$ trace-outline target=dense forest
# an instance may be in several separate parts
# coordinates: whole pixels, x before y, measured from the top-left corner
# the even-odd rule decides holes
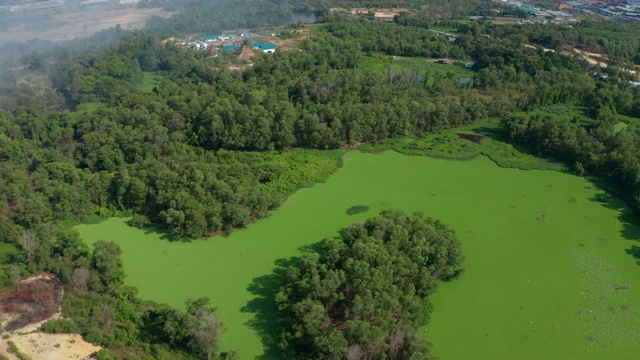
[[[560,25],[494,25],[490,21],[464,22],[455,18],[483,6],[484,2],[456,2],[456,14],[433,16],[420,12],[398,16],[393,23],[378,23],[325,12],[324,21],[295,51],[278,51],[270,56],[259,56],[247,70],[230,70],[225,64],[235,61],[235,53],[215,57],[161,41],[171,35],[218,32],[227,29],[282,25],[292,12],[287,1],[190,1],[184,13],[169,20],[152,19],[147,30],[127,33],[119,29],[101,34],[109,46],[84,46],[40,52],[27,51],[6,61],[0,96],[0,238],[7,255],[0,257],[0,285],[4,286],[35,272],[45,271],[56,275],[68,288],[63,309],[67,319],[48,323],[47,332],[78,332],[123,358],[127,353],[158,358],[213,358],[223,328],[206,298],[187,302],[185,312],[141,301],[134,290],[123,285],[124,275],[116,244],[98,243],[91,251],[68,225],[113,216],[129,216],[134,227],[157,225],[179,239],[210,236],[241,227],[266,216],[296,190],[324,180],[340,166],[340,148],[413,134],[418,135],[494,117],[502,119],[504,135],[540,154],[569,162],[579,175],[594,174],[609,179],[637,213],[640,209],[639,131],[635,124],[618,116],[640,117],[640,88],[629,85],[632,75],[613,65],[603,70],[576,56],[562,53],[565,46],[603,52],[620,65],[638,63],[638,37],[638,27],[623,23],[584,22],[570,28]],[[421,302],[439,280],[451,277],[461,259],[451,231],[437,222],[393,213],[350,228],[346,243],[327,242],[322,253],[306,258],[289,275],[290,284],[281,291],[280,307],[288,321],[281,346],[292,354],[344,356],[346,350],[405,359],[425,349],[414,328],[424,323],[427,304]],[[365,260],[372,245],[381,248],[378,272],[400,260],[408,267],[425,265],[410,253],[417,240],[439,243],[453,257],[445,264],[432,264],[410,291],[396,294],[399,308],[380,302],[388,321],[376,329],[362,330],[379,332],[368,349],[352,347],[363,342],[341,331],[340,323],[360,322],[371,313],[352,311],[354,304],[369,295],[350,288],[350,281],[366,281],[343,276],[332,291],[297,287],[314,271],[321,268],[330,276],[347,271],[346,264]],[[461,84],[455,72],[408,69],[368,67],[366,61],[393,57],[450,58],[461,63],[473,63],[473,85]],[[334,329],[320,336],[309,326],[293,322],[299,303],[332,316],[313,318]],[[526,113],[547,105],[584,104],[584,114],[563,118]],[[431,236],[412,238],[404,245],[389,240],[387,232],[402,226]],[[458,35],[454,42],[428,31],[433,28],[449,28]],[[405,279],[386,278],[373,286],[409,286]],[[140,86],[149,75],[160,79],[149,92]],[[333,349],[322,349],[323,337],[331,335]],[[441,1],[424,2],[427,9],[446,5]],[[317,297],[314,304],[303,304],[306,295]],[[203,339],[203,329],[216,336]]]
[[[280,346],[287,358],[304,359],[431,359],[430,346],[417,332],[418,327],[427,324],[432,307],[427,296],[435,291],[439,281],[452,279],[460,274],[463,257],[460,243],[453,230],[440,222],[419,214],[408,216],[401,212],[386,211],[379,216],[347,228],[344,243],[330,239],[325,240],[321,251],[301,258],[299,265],[289,269],[285,285],[275,297],[282,315],[285,328]]]

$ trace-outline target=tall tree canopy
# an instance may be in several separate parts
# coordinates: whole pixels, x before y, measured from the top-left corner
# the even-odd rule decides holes
[[[289,358],[307,359],[431,359],[429,344],[417,333],[417,327],[427,324],[432,307],[427,298],[436,288],[439,281],[453,278],[459,275],[464,257],[455,232],[440,221],[425,217],[421,214],[407,215],[402,212],[385,211],[381,215],[353,225],[347,229],[345,241],[325,240],[321,251],[302,258],[298,266],[289,269],[286,282],[277,295],[277,301],[284,320],[281,346]]]

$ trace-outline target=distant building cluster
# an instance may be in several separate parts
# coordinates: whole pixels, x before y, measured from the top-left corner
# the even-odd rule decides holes
[[[622,20],[640,21],[640,0],[613,1],[605,0],[574,0],[560,5],[561,8],[569,9],[571,8],[586,14],[591,14],[596,13],[607,17],[616,18]]]
[[[217,48],[224,52],[231,52],[239,50],[242,46],[244,39],[249,39],[258,38],[258,35],[250,33],[241,33],[234,34],[230,33],[226,34],[209,35],[200,40],[192,40],[180,43],[182,46],[191,48],[197,50],[206,50],[210,48]],[[271,43],[253,42],[252,46],[254,50],[259,50],[265,53],[274,53],[276,50],[276,45]]]
[[[456,35],[454,34],[449,33],[445,33],[441,31],[431,29],[428,31],[436,34],[440,36],[444,36],[451,42],[455,42],[456,38]]]
[[[189,40],[191,41],[183,42],[181,44],[182,46],[191,48],[197,50],[205,50],[208,48],[208,44],[206,42],[194,40]]]
[[[526,5],[519,1],[499,0],[506,5],[516,7],[520,10],[536,18],[545,19],[571,21],[576,21],[574,13],[579,12],[586,15],[598,14],[607,17],[623,20],[631,20],[640,21],[640,0],[576,0],[568,1],[559,5],[557,10],[546,9],[542,9]]]
[[[561,21],[576,21],[575,17],[573,14],[560,10],[541,9],[527,5],[523,5],[520,1],[501,1],[508,6],[517,7],[519,10],[536,18],[552,20]]]

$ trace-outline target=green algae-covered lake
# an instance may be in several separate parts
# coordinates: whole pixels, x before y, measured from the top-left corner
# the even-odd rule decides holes
[[[352,151],[345,155],[343,167],[326,182],[297,192],[269,217],[225,237],[218,237],[186,243],[168,241],[159,234],[128,227],[123,219],[110,219],[99,224],[78,226],[81,235],[89,244],[101,239],[116,241],[122,248],[128,285],[137,286],[141,297],[182,307],[186,298],[209,297],[226,325],[223,349],[238,349],[241,359],[278,358],[278,351],[271,345],[278,328],[272,316],[273,268],[283,260],[300,255],[324,238],[334,236],[349,223],[375,215],[384,209],[419,211],[443,221],[457,230],[467,257],[466,272],[460,279],[442,285],[432,298],[435,308],[431,322],[423,333],[433,344],[435,353],[444,360],[473,359],[633,359],[640,351],[640,266],[629,250],[640,241],[640,228],[623,220],[630,216],[623,203],[584,179],[559,172],[500,168],[484,156],[468,161],[451,161],[387,152],[375,155]],[[354,206],[369,206],[369,211],[349,216],[345,210]]]

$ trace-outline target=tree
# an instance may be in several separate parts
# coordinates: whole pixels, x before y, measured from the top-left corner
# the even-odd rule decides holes
[[[91,283],[92,290],[114,295],[119,291],[124,282],[125,274],[122,265],[122,261],[120,257],[122,250],[118,245],[112,242],[107,242],[100,240],[94,244],[94,249],[91,263],[92,275],[93,279]]]
[[[213,352],[220,342],[220,338],[223,327],[223,325],[216,313],[217,309],[209,306],[209,299],[205,297],[194,301],[186,300],[187,312],[191,317],[192,326],[189,333],[192,339],[190,346],[194,353],[204,355],[208,360],[212,359]]]
[[[386,211],[379,216],[347,228],[345,241],[324,240],[322,251],[304,256],[297,265],[288,270],[286,283],[277,294],[276,301],[284,320],[281,347],[289,357],[308,359],[318,358],[341,359],[345,358],[430,359],[428,344],[417,333],[417,327],[425,324],[432,308],[427,297],[434,291],[440,281],[454,278],[461,273],[460,266],[464,258],[454,232],[441,222],[416,214],[409,216],[401,212]]]
[[[79,267],[74,270],[71,281],[75,289],[81,293],[87,293],[88,290],[87,283],[91,275],[90,270],[84,267]]]
[[[34,258],[34,254],[40,244],[39,240],[34,233],[25,230],[22,234],[20,238],[20,244],[27,256],[27,262],[29,266],[33,265]]]

